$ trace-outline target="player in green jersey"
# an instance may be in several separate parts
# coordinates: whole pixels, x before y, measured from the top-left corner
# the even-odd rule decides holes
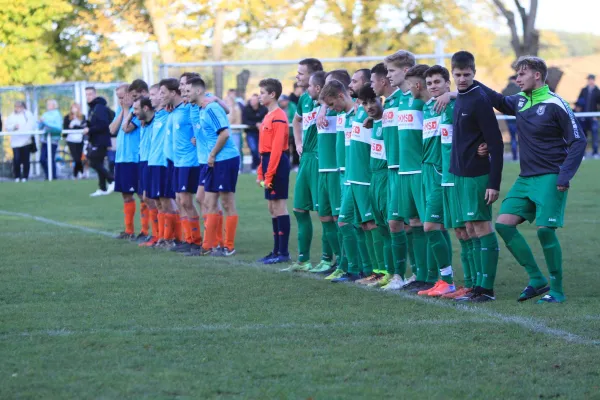
[[[294,136],[297,152],[301,156],[301,160],[294,190],[294,214],[296,218],[298,227],[298,261],[285,270],[290,271],[309,271],[312,267],[310,260],[310,250],[313,233],[312,221],[309,212],[317,210],[318,206],[318,173],[316,117],[315,102],[307,91],[299,98],[297,113],[293,122]],[[321,62],[313,58],[308,58],[300,61],[296,78],[299,87],[308,88],[310,76],[315,72],[323,70]]]
[[[421,177],[424,190],[425,210],[423,217],[424,227],[428,241],[428,246],[433,253],[435,263],[428,263],[429,268],[436,268],[436,271],[429,271],[430,276],[437,276],[438,268],[441,276],[432,288],[419,291],[418,295],[437,297],[456,292],[453,279],[451,241],[444,225],[442,174],[442,158],[441,125],[443,116],[434,111],[435,100],[429,92],[427,87],[425,74],[430,68],[425,65],[417,65],[409,70],[406,75],[413,98],[425,102],[423,109],[422,152],[422,170]],[[451,108],[447,107],[445,113],[451,112]]]
[[[407,223],[409,218],[404,218],[401,211],[399,177],[398,173],[400,164],[400,151],[398,123],[398,106],[404,102],[406,97],[410,96],[405,78],[406,72],[417,63],[413,54],[404,50],[400,50],[385,58],[384,63],[391,87],[396,89],[386,98],[382,123],[388,163],[388,221],[390,229],[395,272],[391,282],[383,289],[390,290],[399,290],[416,280],[416,265],[422,264],[415,259],[415,248],[425,250],[425,233],[418,229],[412,230]],[[406,265],[409,254],[412,265],[412,274],[411,278],[406,278]]]

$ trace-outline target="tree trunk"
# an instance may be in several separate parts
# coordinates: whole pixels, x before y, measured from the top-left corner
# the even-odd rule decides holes
[[[161,61],[164,63],[172,63],[176,61],[176,55],[174,49],[171,45],[171,38],[168,27],[164,9],[167,7],[162,7],[159,0],[145,0],[145,5],[149,15],[153,32],[157,40],[160,51]]]
[[[223,36],[223,32],[225,27],[226,17],[225,10],[219,9],[216,14],[214,24],[214,28],[212,40],[212,55],[213,61],[221,61],[222,56]],[[222,98],[223,94],[224,76],[224,67],[220,66],[215,66],[213,69],[213,73],[215,89],[215,96]]]

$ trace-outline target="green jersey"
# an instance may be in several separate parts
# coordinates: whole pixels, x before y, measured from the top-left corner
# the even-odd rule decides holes
[[[399,174],[416,174],[421,173],[423,146],[422,132],[423,128],[423,108],[425,103],[422,100],[414,99],[410,92],[406,92],[401,99],[398,108],[397,116],[399,139],[399,151],[400,157]]]
[[[431,98],[427,103],[426,101],[423,111],[423,129],[422,133],[423,147],[423,157],[422,162],[434,165],[438,171],[441,171],[441,164],[442,160],[441,153],[441,132],[440,127],[442,116],[442,114],[436,113],[434,109],[436,102],[434,98]]]
[[[344,170],[348,169],[350,157],[349,155],[351,139],[352,131],[352,126],[355,116],[355,112],[353,108],[351,111],[347,112],[345,117],[344,134],[344,160],[345,158],[344,166],[345,166]],[[347,174],[346,177],[347,180]]]
[[[399,142],[397,118],[397,112],[400,99],[403,94],[398,88],[384,101],[384,110],[382,119],[383,137],[385,145],[386,157],[389,169],[397,169],[399,166]]]
[[[338,169],[341,171],[345,171],[345,132],[346,114],[345,110],[337,114],[336,127],[337,132],[336,139],[336,158]]]
[[[371,177],[371,172],[368,166],[370,162],[371,140],[372,129],[365,128],[363,124],[368,115],[362,106],[359,106],[356,112],[356,115],[352,123],[351,138],[349,149],[349,155],[347,169],[347,179],[351,184],[370,185]]]
[[[383,138],[383,134],[382,119],[375,121],[374,120],[372,129],[371,140],[370,165],[371,171],[376,171],[384,169],[387,169],[388,165],[386,159],[385,146]]]
[[[316,103],[306,91],[299,99],[297,110],[297,115],[302,118],[303,140],[303,153],[316,153],[317,149],[317,133],[316,120],[317,110]]]
[[[335,111],[331,110],[326,113],[327,125],[325,128],[317,128],[318,136],[318,162],[319,172],[333,172],[338,171],[338,168],[336,158],[336,123],[337,119]],[[315,108],[318,114],[320,107]]]
[[[453,99],[446,107],[445,111],[442,115],[440,124],[442,169],[442,186],[454,186],[455,176],[450,171],[453,128],[453,116],[455,104]]]

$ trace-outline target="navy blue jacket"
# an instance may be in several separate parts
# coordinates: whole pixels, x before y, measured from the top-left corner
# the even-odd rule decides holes
[[[516,122],[519,145],[521,176],[526,177],[547,174],[558,174],[557,186],[567,186],[579,167],[585,152],[587,142],[585,135],[568,104],[561,98],[549,90],[547,85],[537,89],[529,94],[523,92],[510,96],[504,96],[486,87],[481,85],[496,109],[507,115],[516,115]]]
[[[106,99],[97,96],[91,103],[88,103],[89,108],[87,125],[89,130],[89,141],[92,146],[111,147],[111,139],[109,127],[111,121]]]
[[[463,91],[459,91],[454,108],[454,116],[450,172],[457,176],[470,177],[475,177],[489,174],[488,189],[500,190],[501,177],[503,165],[503,158],[504,146],[501,133],[499,129],[497,119],[490,101],[476,80],[469,88]],[[488,145],[489,157],[478,157],[477,152],[478,146],[484,142]]]

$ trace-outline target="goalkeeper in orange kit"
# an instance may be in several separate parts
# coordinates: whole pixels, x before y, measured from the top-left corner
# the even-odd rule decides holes
[[[277,79],[264,79],[259,83],[260,91],[260,102],[269,110],[261,125],[259,136],[259,149],[261,160],[257,173],[259,185],[265,189],[265,197],[268,201],[268,207],[272,218],[274,245],[272,252],[258,261],[266,264],[273,264],[291,261],[289,254],[288,246],[290,231],[290,219],[287,206],[290,165],[288,150],[289,127],[286,113],[278,105],[278,100],[282,92],[282,85]]]

